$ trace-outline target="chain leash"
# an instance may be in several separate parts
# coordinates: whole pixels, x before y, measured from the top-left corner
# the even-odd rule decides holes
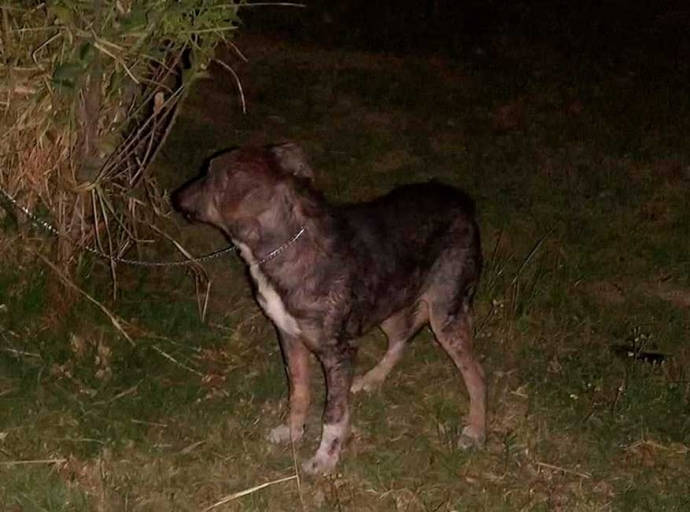
[[[146,267],[166,267],[183,266],[195,263],[203,262],[217,258],[225,254],[236,251],[237,247],[231,246],[209,254],[196,258],[180,261],[169,261],[165,262],[151,261],[144,261],[113,256],[102,251],[97,248],[67,239],[70,243],[98,257],[112,262],[135,266]],[[44,219],[39,218],[0,187],[0,194],[6,198],[13,206],[19,210],[35,225],[40,227],[57,238],[66,238],[60,234],[58,229]]]

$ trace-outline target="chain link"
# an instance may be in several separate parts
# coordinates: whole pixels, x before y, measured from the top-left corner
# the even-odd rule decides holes
[[[200,257],[187,260],[162,262],[152,261],[143,261],[113,256],[102,251],[95,247],[88,246],[78,242],[67,240],[72,244],[96,256],[116,263],[120,263],[128,265],[146,267],[168,267],[181,266],[208,261],[237,250],[236,246],[230,246],[226,248]],[[59,230],[45,220],[39,218],[22,205],[0,187],[0,192],[13,206],[19,210],[34,224],[42,228],[58,238],[65,238],[60,234]]]
[[[281,246],[271,252],[265,257],[259,261],[254,265],[259,266],[268,261],[272,259],[278,255],[297,241],[302,234],[307,230],[303,225],[298,232],[289,240]]]

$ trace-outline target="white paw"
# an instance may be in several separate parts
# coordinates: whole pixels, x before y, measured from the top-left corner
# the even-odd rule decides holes
[[[381,385],[381,381],[372,379],[368,379],[366,375],[363,376],[355,377],[351,386],[350,391],[353,393],[366,392],[370,392],[376,389]]]
[[[313,475],[322,475],[331,473],[334,469],[338,461],[338,456],[336,455],[329,456],[325,455],[320,452],[317,452],[314,457],[306,461],[302,465],[302,469],[306,474]]]
[[[486,441],[486,435],[483,430],[468,424],[463,429],[461,436],[458,442],[458,448],[465,450],[471,448],[483,448]]]
[[[279,426],[271,430],[267,436],[268,441],[274,444],[281,444],[291,442],[297,442],[301,440],[303,435],[304,429],[302,428],[292,431],[288,425],[279,425]]]

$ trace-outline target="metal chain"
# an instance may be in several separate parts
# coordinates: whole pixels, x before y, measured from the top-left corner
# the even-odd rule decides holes
[[[237,250],[237,246],[230,246],[226,248],[200,257],[187,260],[179,261],[158,262],[154,261],[144,261],[118,257],[107,254],[95,247],[88,246],[78,242],[67,240],[72,244],[79,247],[96,256],[113,262],[136,266],[147,267],[165,267],[182,266],[207,261]],[[31,222],[47,231],[58,238],[65,238],[60,234],[59,230],[45,220],[39,218],[18,202],[0,187],[0,192],[13,206],[21,211]]]
[[[274,250],[255,264],[257,267],[268,261],[272,259],[278,255],[298,240],[301,235],[306,231],[306,227],[302,226],[298,232],[289,240],[281,246]]]

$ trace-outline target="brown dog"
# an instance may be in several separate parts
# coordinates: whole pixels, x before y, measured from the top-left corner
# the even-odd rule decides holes
[[[483,264],[473,202],[465,194],[449,186],[436,183],[403,186],[381,198],[367,203],[332,206],[313,187],[313,174],[300,148],[292,144],[265,148],[248,148],[226,152],[212,160],[207,174],[183,187],[172,197],[177,209],[190,217],[219,227],[239,248],[255,284],[257,300],[278,331],[290,385],[289,421],[270,432],[270,442],[298,441],[302,438],[310,399],[309,353],[313,353],[322,365],[326,377],[327,393],[321,441],[316,454],[302,466],[307,473],[326,473],[335,467],[349,428],[349,391],[369,390],[382,382],[401,356],[406,343],[424,325],[429,323],[437,340],[461,372],[470,397],[469,420],[461,439],[461,446],[484,444],[486,429],[484,372],[473,354],[471,304]],[[349,342],[378,325],[388,337],[388,352],[372,370],[353,381],[353,350]]]

